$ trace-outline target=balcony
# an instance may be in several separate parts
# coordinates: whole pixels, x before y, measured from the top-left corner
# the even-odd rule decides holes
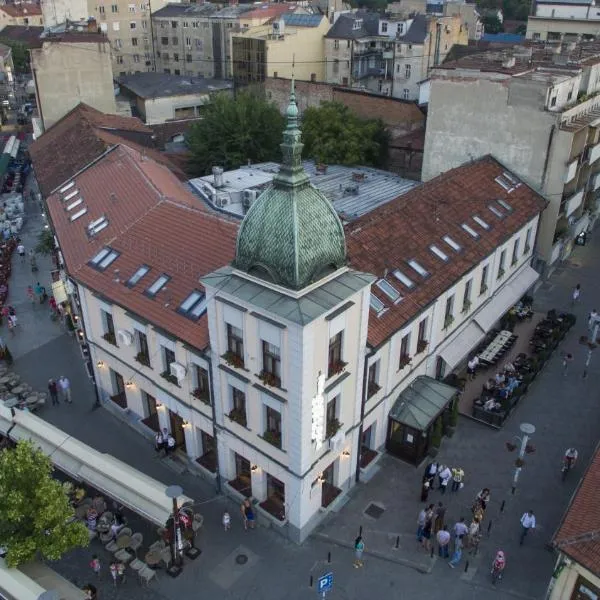
[[[573,180],[576,175],[579,162],[577,158],[575,160],[568,164],[567,170],[566,172],[564,181],[567,183]]]
[[[150,367],[150,359],[148,355],[142,352],[140,352],[136,355],[135,360],[144,366],[149,367]]]
[[[576,210],[580,207],[583,201],[584,195],[584,191],[585,190],[581,189],[566,200],[564,204],[565,216],[569,216]]]
[[[600,143],[593,146],[589,149],[589,163],[591,164],[593,163],[600,158]]]

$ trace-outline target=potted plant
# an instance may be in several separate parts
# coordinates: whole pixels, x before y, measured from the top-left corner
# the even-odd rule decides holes
[[[178,381],[176,376],[172,375],[169,371],[164,371],[161,373],[161,377],[162,377],[169,382],[173,384],[178,385]]]
[[[274,431],[266,430],[263,435],[263,439],[272,445],[278,448],[281,448],[281,433]]]
[[[338,374],[342,372],[347,364],[347,363],[341,360],[337,360],[329,364],[328,369],[328,378]]]
[[[453,323],[454,322],[454,318],[453,315],[448,315],[445,317],[444,324],[444,329],[446,329],[450,327]]]
[[[378,392],[381,388],[378,384],[372,381],[371,381],[369,382],[368,383],[367,394],[367,398],[370,398]]]
[[[423,340],[418,340],[417,345],[417,354],[418,354],[422,352],[427,348],[428,344],[427,340]]]
[[[105,333],[102,336],[104,340],[113,345],[116,345],[116,340],[115,333],[110,331]]]
[[[244,368],[244,361],[242,357],[229,350],[223,354],[222,357],[229,365],[238,368]]]
[[[336,417],[327,422],[326,427],[326,435],[327,439],[332,437],[338,432],[341,427],[341,423]]]
[[[248,426],[247,425],[247,421],[246,414],[242,409],[238,409],[234,408],[230,412],[228,416],[231,420],[235,422],[244,427]]]
[[[402,354],[400,358],[399,368],[402,369],[411,363],[411,357],[407,354]]]
[[[434,423],[430,439],[430,445],[429,452],[431,456],[435,456],[439,449],[442,440],[443,426],[441,417],[438,417]]]
[[[280,378],[276,375],[268,371],[262,370],[258,376],[261,381],[262,381],[264,385],[274,387],[280,387]]]
[[[463,304],[462,311],[463,315],[465,313],[468,313],[471,307],[471,301],[467,300],[465,300]]]
[[[203,390],[199,388],[195,388],[192,392],[192,395],[196,398],[208,405],[210,405],[210,400],[208,390]]]
[[[145,366],[150,367],[150,362],[149,358],[146,354],[142,352],[138,352],[135,358],[137,362]]]

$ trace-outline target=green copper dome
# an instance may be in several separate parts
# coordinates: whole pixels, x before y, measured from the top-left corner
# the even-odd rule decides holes
[[[343,227],[333,207],[327,198],[311,184],[301,162],[301,133],[298,123],[298,111],[293,84],[287,113],[287,123],[281,146],[283,159],[280,169],[272,183],[251,206],[240,227],[238,234],[234,266],[241,270],[287,288],[298,290],[307,286],[344,265],[346,261],[345,237]]]

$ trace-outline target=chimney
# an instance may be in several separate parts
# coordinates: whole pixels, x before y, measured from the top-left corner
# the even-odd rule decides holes
[[[98,31],[98,27],[95,18],[89,18],[88,20],[87,27],[87,31],[91,33],[94,33]]]
[[[216,166],[212,168],[212,170],[214,181],[214,187],[217,188],[223,187],[223,168],[221,167]]]

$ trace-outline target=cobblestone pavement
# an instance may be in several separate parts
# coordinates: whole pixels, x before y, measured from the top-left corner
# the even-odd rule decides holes
[[[40,416],[97,449],[110,453],[164,483],[179,483],[196,502],[206,521],[198,540],[203,553],[195,562],[187,561],[182,575],[175,581],[159,570],[158,581],[143,589],[132,576],[123,585],[114,589],[106,572],[97,583],[103,600],[117,598],[126,600],[206,597],[235,600],[300,599],[315,597],[317,592],[309,587],[310,579],[331,570],[336,578],[330,599],[357,600],[369,597],[465,600],[472,598],[542,598],[552,571],[553,555],[546,548],[598,438],[600,408],[597,397],[600,357],[593,357],[588,379],[581,378],[585,353],[576,341],[585,328],[585,316],[591,308],[599,308],[600,281],[596,275],[600,261],[600,234],[596,234],[586,247],[576,249],[573,256],[536,295],[536,309],[568,308],[571,288],[582,283],[582,303],[574,308],[579,320],[561,347],[576,354],[573,367],[567,378],[562,375],[557,353],[500,433],[462,417],[454,438],[444,440],[438,460],[465,468],[467,476],[465,489],[442,498],[448,506],[448,520],[467,514],[474,495],[483,485],[492,488],[492,500],[487,515],[492,525],[477,557],[463,557],[461,568],[452,571],[442,560],[428,558],[415,541],[415,523],[419,505],[419,482],[422,472],[387,455],[380,461],[369,484],[356,486],[347,504],[301,547],[291,544],[266,526],[245,533],[238,518],[238,506],[216,493],[213,485],[189,473],[180,474],[154,455],[151,443],[105,409],[93,410],[94,398],[75,340],[50,319],[46,308],[28,303],[25,286],[39,279],[15,257],[9,300],[15,307],[22,327],[13,340],[3,331],[15,357],[15,369],[31,384],[43,390],[49,377],[65,375],[71,379],[74,404],[45,407]],[[509,494],[514,456],[507,453],[503,443],[518,434],[519,422],[531,422],[538,428],[532,440],[538,451],[527,460],[516,495]],[[96,541],[86,550],[74,550],[53,565],[62,574],[80,585],[91,580],[88,564],[92,553],[98,552],[106,563],[108,557]],[[502,547],[507,553],[508,565],[505,579],[495,589],[490,585],[488,567],[496,549]],[[562,484],[559,471],[561,454],[571,444],[580,450],[580,460],[572,477]],[[518,520],[524,509],[535,509],[539,529],[518,547]],[[367,548],[364,569],[353,569],[350,545],[361,525]],[[33,208],[22,239],[30,248],[43,221]],[[220,527],[220,515],[226,506],[233,516],[233,529],[225,534]],[[385,510],[377,521],[363,515],[369,502],[379,503]],[[50,260],[40,259],[39,280],[49,288]],[[241,567],[234,562],[237,554],[245,554],[249,561]],[[436,503],[441,497],[437,491],[429,496]],[[469,570],[464,573],[465,558],[469,559]]]

